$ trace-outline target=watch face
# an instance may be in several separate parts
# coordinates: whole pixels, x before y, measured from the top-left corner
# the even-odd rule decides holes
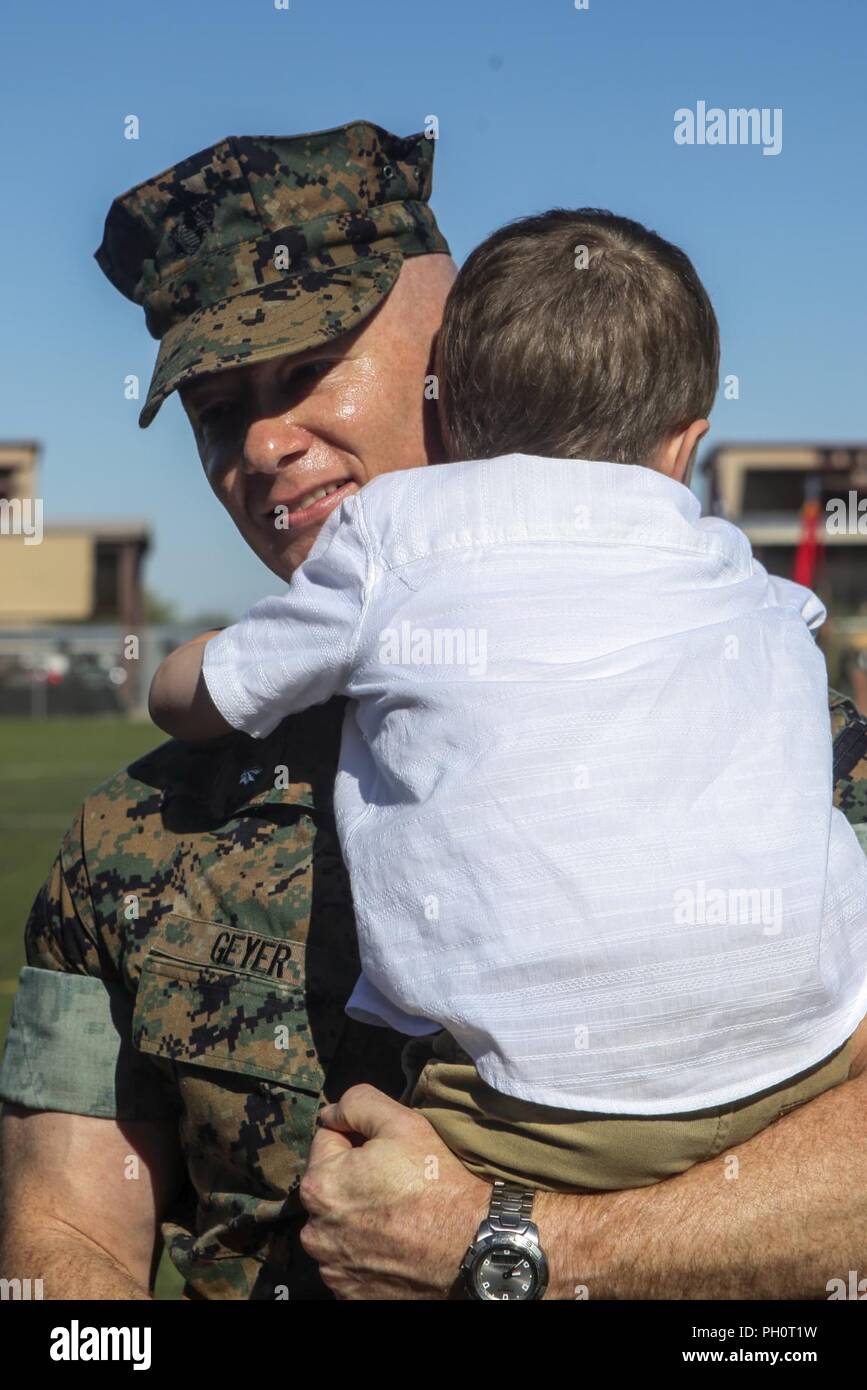
[[[473,1268],[472,1279],[477,1297],[484,1300],[528,1300],[534,1298],[539,1284],[538,1274],[534,1263],[523,1250],[514,1245],[504,1243],[490,1246]]]

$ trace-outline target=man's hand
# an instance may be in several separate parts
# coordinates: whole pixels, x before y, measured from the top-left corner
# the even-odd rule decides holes
[[[425,1118],[368,1085],[357,1085],[320,1113],[323,1126],[314,1137],[307,1170],[299,1194],[310,1217],[300,1236],[305,1249],[319,1264],[323,1280],[338,1298],[356,1300],[399,1299],[446,1300],[458,1277],[460,1262],[489,1206],[491,1187],[468,1172],[443,1144]]]
[[[539,1193],[533,1214],[550,1267],[549,1299],[813,1299],[825,1297],[828,1279],[862,1268],[867,1257],[867,1019],[856,1032],[849,1080],[788,1114],[740,1147],[648,1188],[583,1195]],[[323,1112],[324,1129],[316,1135],[300,1196],[311,1217],[301,1236],[304,1246],[319,1263],[325,1283],[342,1299],[446,1299],[464,1253],[487,1209],[491,1188],[467,1172],[420,1115],[367,1086],[358,1086]],[[359,1148],[346,1136],[351,1132],[365,1141]]]

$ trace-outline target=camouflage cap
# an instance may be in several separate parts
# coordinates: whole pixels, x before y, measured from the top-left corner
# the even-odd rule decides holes
[[[334,129],[288,137],[230,137],[131,189],[112,203],[96,260],[110,281],[126,296],[144,307],[148,330],[161,344],[139,425],[146,428],[169,393],[189,380],[223,369],[309,349],[356,327],[391,289],[405,258],[450,250],[428,205],[435,143],[421,134],[399,137],[374,124],[360,120]]]

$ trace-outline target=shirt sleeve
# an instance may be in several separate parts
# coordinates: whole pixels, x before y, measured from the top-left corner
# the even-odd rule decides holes
[[[769,587],[773,594],[776,602],[782,606],[795,607],[810,630],[814,632],[824,623],[827,617],[826,607],[812,590],[784,577],[773,575],[769,577]]]
[[[25,930],[26,966],[21,970],[0,1071],[0,1100],[33,1109],[125,1120],[167,1120],[175,1113],[176,1102],[159,1072],[133,1048],[131,1039],[132,997],[114,972],[100,943],[89,893],[89,878],[81,837],[82,814],[78,814],[33,905]]]
[[[225,629],[206,644],[202,671],[212,702],[231,726],[259,738],[268,736],[286,716],[323,702],[343,692],[358,642],[359,632],[368,600],[372,573],[370,547],[359,496],[347,499],[327,519],[307,559],[296,569],[285,595],[269,597],[254,605],[239,622]]]

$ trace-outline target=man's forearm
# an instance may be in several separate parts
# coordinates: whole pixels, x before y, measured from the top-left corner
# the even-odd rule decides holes
[[[581,1197],[539,1193],[535,1214],[551,1268],[550,1298],[683,1299],[811,1299],[827,1297],[826,1283],[852,1269],[867,1271],[867,1072],[792,1112],[743,1145],[665,1182],[646,1188]]]
[[[43,1223],[33,1228],[12,1224],[5,1233],[0,1251],[0,1272],[6,1280],[25,1279],[42,1280],[42,1296],[47,1300],[150,1300],[149,1292],[116,1259],[88,1238],[71,1228]]]

